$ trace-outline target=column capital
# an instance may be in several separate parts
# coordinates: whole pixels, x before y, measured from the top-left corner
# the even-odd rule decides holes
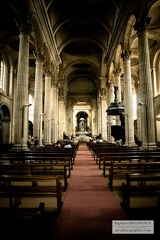
[[[58,84],[56,82],[52,82],[52,87],[59,89],[58,88]]]
[[[149,24],[150,24],[151,18],[151,17],[144,16],[140,18],[138,18],[137,17],[136,22],[134,26],[133,25],[134,30],[138,32],[142,32],[146,31]]]
[[[114,86],[114,80],[108,80],[107,82],[107,86],[110,88]]]
[[[46,77],[47,75],[49,78],[52,74],[52,71],[51,70],[47,70],[47,68],[44,72]]]
[[[60,87],[59,90],[59,97],[64,97],[64,91],[63,87]]]
[[[113,74],[116,76],[120,76],[122,69],[120,68],[116,68],[113,70]]]
[[[129,60],[132,52],[132,50],[124,50],[121,54],[121,59],[122,57],[123,61]]]
[[[33,51],[33,56],[34,56],[36,60],[43,61],[44,61],[44,54],[38,51],[36,52]]]
[[[32,25],[30,21],[22,22],[18,22],[15,20],[17,26],[19,31],[20,31],[20,34],[25,35],[29,35],[32,31]]]

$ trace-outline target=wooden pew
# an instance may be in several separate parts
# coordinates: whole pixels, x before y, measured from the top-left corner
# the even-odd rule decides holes
[[[47,147],[48,148],[39,148],[33,149],[29,151],[24,153],[25,156],[52,156],[54,155],[61,156],[63,155],[70,156],[72,165],[74,165],[75,158],[76,156],[76,152],[77,152],[76,148],[60,148],[52,147],[51,149]],[[12,153],[12,155],[15,154],[17,153]]]
[[[126,177],[126,173],[130,173],[128,174],[135,173],[147,174],[150,173],[160,173],[160,162],[111,162],[111,165],[109,169],[109,185],[111,190],[113,190],[113,182],[114,178],[118,178],[118,179]]]
[[[103,156],[107,154],[114,155],[118,153],[125,154],[129,153],[131,154],[142,153],[142,154],[146,153],[147,155],[154,154],[152,153],[159,155],[160,153],[160,151],[158,150],[149,151],[147,150],[142,150],[137,147],[133,147],[121,146],[120,147],[113,145],[110,146],[109,144],[104,145],[98,144],[96,146],[96,143],[93,149],[94,153],[94,158],[96,162],[100,167],[101,162],[101,158],[103,158]]]
[[[126,156],[131,157],[135,156],[136,158],[141,156],[142,155],[141,153],[143,152],[134,150],[133,151],[128,149],[129,150],[124,151],[126,150],[119,150],[112,152],[113,151],[99,153],[99,157],[98,158],[97,163],[99,166],[100,169],[101,167],[101,166],[104,160],[110,159],[114,160],[115,158],[115,160],[119,158],[123,158],[123,157],[125,158]]]
[[[88,143],[87,141],[87,146],[90,151],[95,151],[93,150],[97,147],[109,147],[107,146],[112,147],[116,146],[116,144],[114,143],[110,143],[105,141],[101,142],[98,142],[94,143],[93,141],[89,141]]]
[[[0,208],[0,230],[1,236],[5,236],[5,239],[13,239],[21,236],[21,240],[22,238],[23,240],[25,235],[25,239],[41,239],[42,234],[44,234],[45,225],[44,225],[46,221],[47,211],[45,211],[45,206],[44,202],[41,202],[38,207],[26,208],[15,208],[13,209],[5,207],[6,208]]]
[[[59,176],[47,175],[44,178],[44,175],[0,175],[0,194],[2,197],[6,196],[9,198],[9,202],[10,208],[12,208],[16,206],[16,202],[19,197],[24,197],[44,195],[51,195],[56,196],[57,202],[57,212],[59,213],[61,209],[62,203],[62,190],[61,183],[59,180]],[[31,184],[34,182],[39,183],[37,184]],[[13,202],[14,199],[14,204]]]
[[[129,174],[127,172],[126,177],[126,183],[123,182],[122,184],[123,194],[123,204],[125,208],[129,211],[130,207],[130,201],[132,194],[139,193],[141,196],[147,193],[150,197],[152,195],[158,197],[160,194],[160,183],[159,185],[160,178],[160,174],[156,173],[150,174],[139,174],[137,173]],[[154,182],[154,184],[150,185],[147,184],[146,183],[146,182]],[[132,183],[133,183],[136,182],[139,183],[136,185],[133,186]],[[143,184],[139,184],[140,181],[140,183],[145,183],[146,184]]]
[[[24,156],[16,155],[4,156],[0,156],[0,163],[6,163],[4,162],[15,163],[41,163],[48,164],[50,163],[65,164],[68,172],[68,175],[66,176],[70,177],[71,173],[72,166],[71,161],[71,159],[69,155],[66,155],[62,154],[61,156],[53,155],[50,156],[46,155],[36,155]]]
[[[10,156],[23,157],[40,156],[48,157],[57,156],[61,156],[70,157],[71,167],[71,169],[74,164],[75,156],[76,156],[77,148],[56,148],[52,146],[46,146],[48,147],[43,147],[31,149],[30,151],[18,152],[11,152],[7,155]]]
[[[120,161],[118,162],[124,161],[128,162],[129,161],[160,161],[160,154],[157,152],[152,152],[146,153],[142,151],[140,152],[119,152],[103,154],[100,155],[99,163],[99,167],[100,169],[103,161],[103,173],[105,177],[105,168],[108,166],[110,166],[111,161]]]
[[[134,147],[120,146],[116,146],[115,144],[103,143],[95,143],[97,144],[93,144],[92,148],[91,152],[92,150],[92,154],[96,162],[99,157],[100,152],[101,153],[105,153],[112,152],[114,153],[116,151],[131,151],[129,150],[134,151],[134,150],[139,151],[137,150],[141,151],[138,147]]]
[[[0,163],[0,175],[33,175],[59,175],[60,180],[62,180],[63,184],[62,183],[63,189],[65,192],[68,184],[68,177],[67,172],[66,163]]]

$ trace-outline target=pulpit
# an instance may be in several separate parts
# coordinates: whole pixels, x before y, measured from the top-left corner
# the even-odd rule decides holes
[[[115,140],[116,141],[121,139],[124,144],[125,142],[125,128],[119,125],[112,125],[111,128],[111,136],[113,136]]]

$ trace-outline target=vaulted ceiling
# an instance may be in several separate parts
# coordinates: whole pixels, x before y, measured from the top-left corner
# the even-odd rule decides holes
[[[139,3],[139,0],[130,1],[126,0],[30,0],[0,0],[0,48],[2,49],[6,44],[14,51],[18,53],[19,39],[18,37],[19,33],[14,19],[25,19],[28,12],[28,2],[34,2],[34,4],[40,5],[41,4],[46,15],[46,20],[49,22],[59,55],[62,61],[60,68],[61,77],[65,80],[68,90],[68,96],[74,95],[74,97],[83,96],[95,96],[99,83],[99,77],[105,76],[108,69],[107,68],[114,56],[118,44],[124,40],[124,28],[133,9],[133,5]],[[157,7],[151,11],[153,25],[157,24],[158,15],[159,8]],[[32,57],[30,60],[30,67],[35,68],[35,62]],[[35,51],[35,46],[31,44],[30,47],[30,52]],[[137,47],[137,43],[133,45],[133,49]],[[151,0],[148,2],[156,2]],[[152,33],[155,29],[151,29]],[[40,14],[38,18],[42,17]]]
[[[71,94],[75,96],[84,95],[92,96],[96,93],[99,83],[99,76],[106,76],[106,69],[104,63],[104,58],[106,51],[112,40],[117,41],[115,36],[115,31],[120,32],[121,28],[118,30],[117,28],[121,21],[127,17],[125,14],[126,9],[130,7],[130,3],[125,5],[124,1],[114,0],[107,1],[105,0],[58,0],[45,0],[45,4],[59,53],[63,62],[63,73],[68,85],[68,95]],[[115,45],[113,41],[111,46]],[[122,16],[122,8],[124,14]]]

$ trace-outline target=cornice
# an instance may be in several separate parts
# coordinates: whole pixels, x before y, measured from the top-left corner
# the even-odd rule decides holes
[[[126,1],[122,1],[122,3],[120,7],[118,16],[117,20],[115,24],[114,31],[112,34],[106,50],[106,55],[105,53],[104,61],[107,67],[109,66],[111,61],[112,61],[114,55],[117,47],[120,42],[122,36],[123,36],[122,32],[123,33],[125,29],[124,28],[126,25],[123,23],[127,22],[129,16],[131,12],[133,6],[133,2],[132,1],[124,0]]]
[[[50,53],[53,60],[54,65],[57,66],[61,63],[61,59],[59,55],[59,54],[54,37],[52,29],[50,23],[46,8],[43,1],[39,0],[32,0],[33,5],[35,9],[35,11],[39,20],[43,34],[47,44],[48,50]]]

